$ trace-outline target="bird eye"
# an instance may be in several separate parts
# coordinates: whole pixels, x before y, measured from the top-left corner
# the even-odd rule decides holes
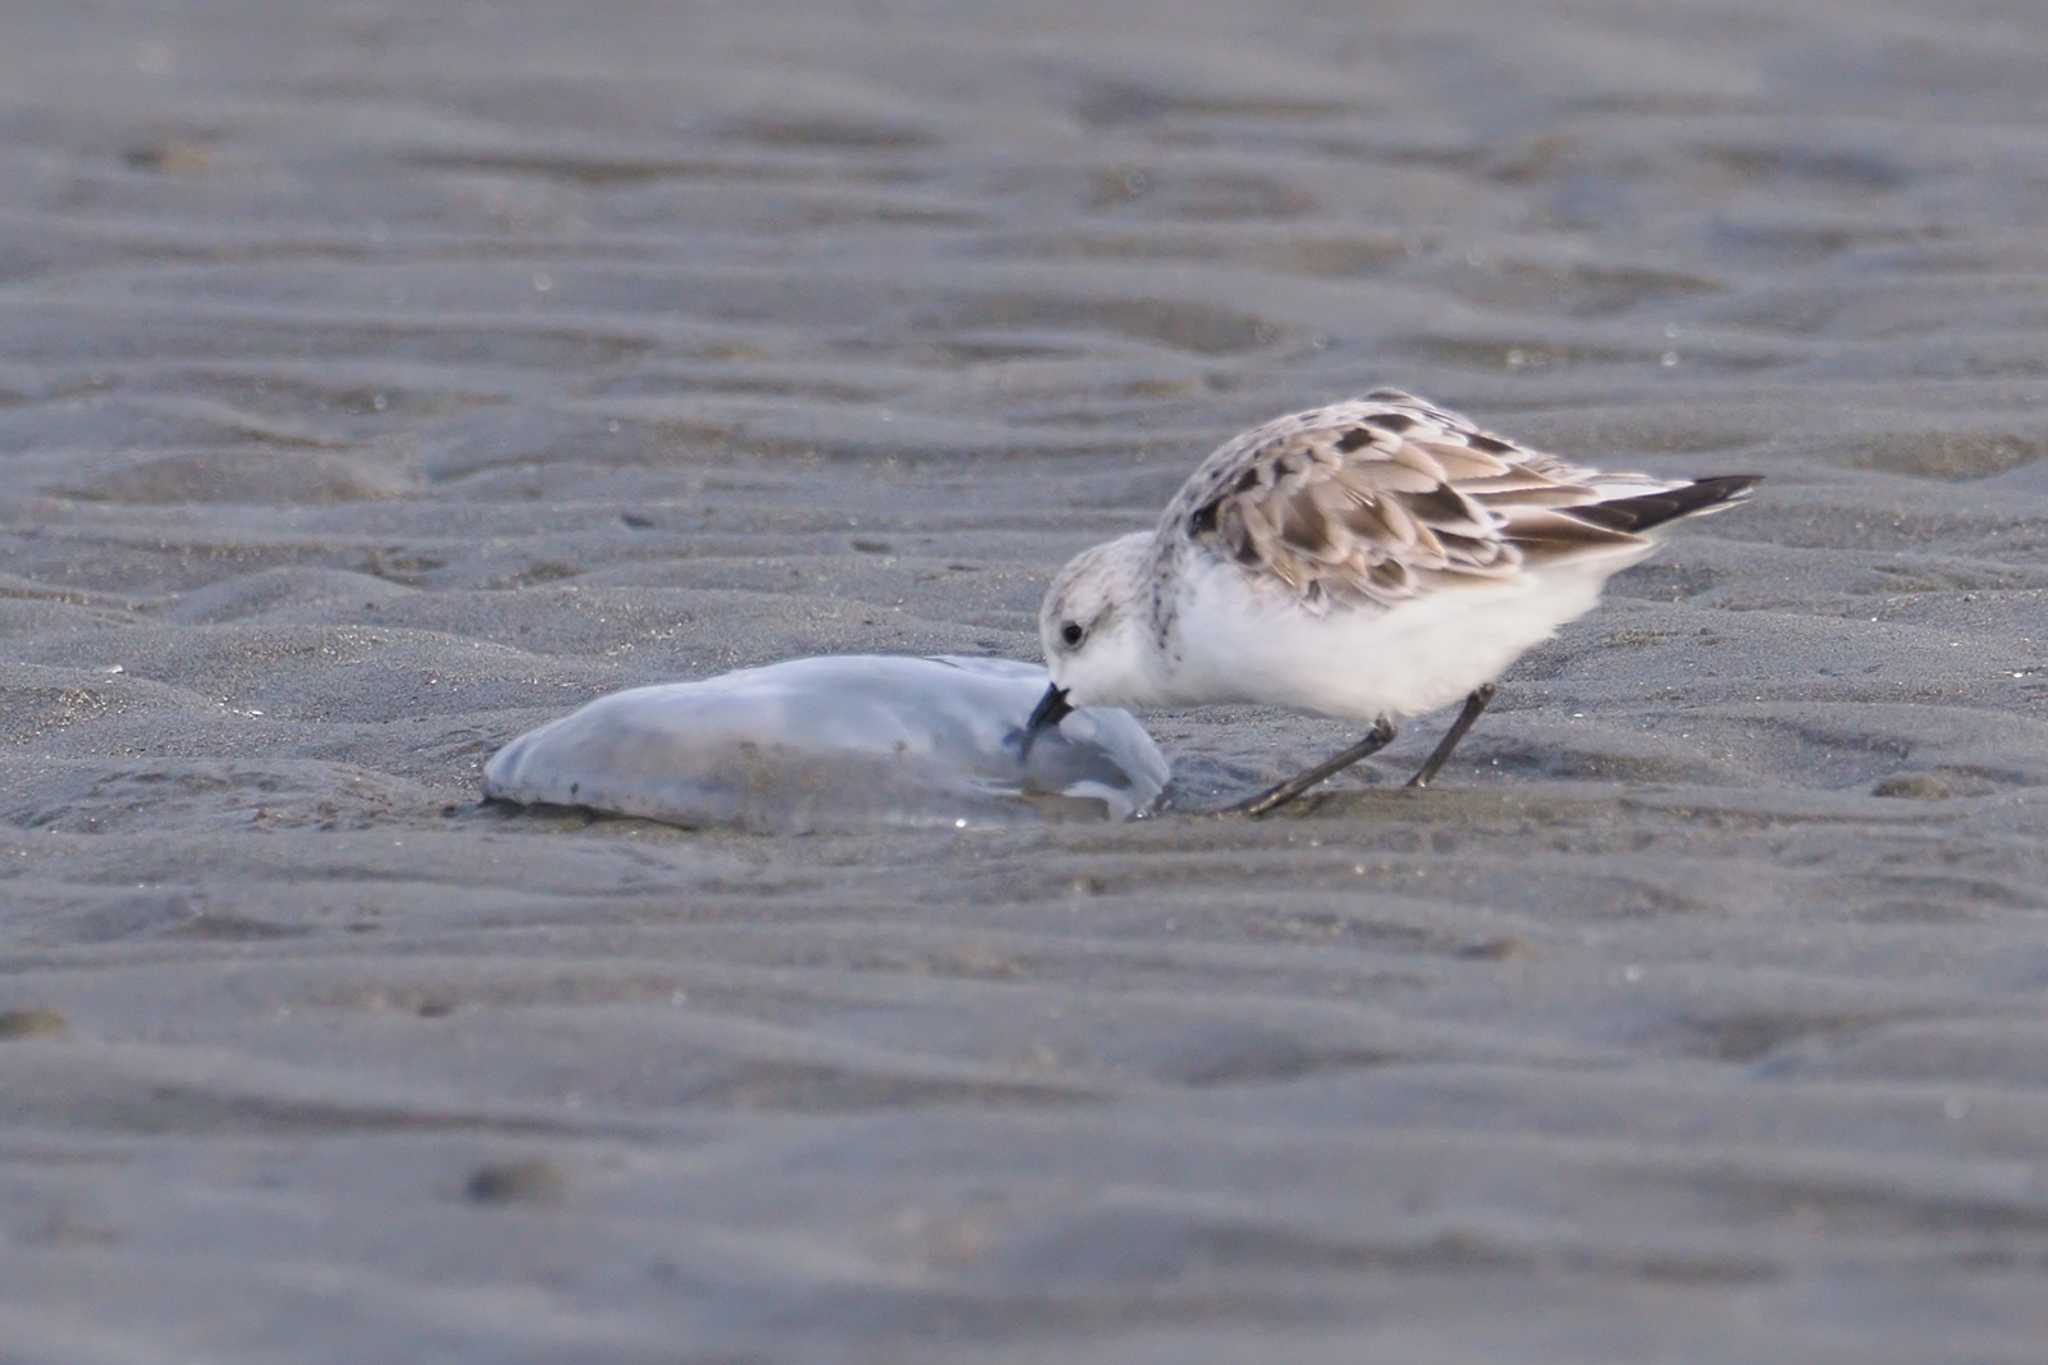
[[[1061,629],[1061,638],[1066,645],[1071,648],[1079,645],[1084,637],[1085,632],[1083,627],[1078,623],[1070,621],[1064,624]]]

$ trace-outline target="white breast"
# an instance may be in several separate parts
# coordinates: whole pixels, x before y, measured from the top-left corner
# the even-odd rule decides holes
[[[1262,590],[1236,566],[1204,556],[1185,562],[1182,599],[1163,678],[1166,704],[1245,702],[1272,704],[1369,722],[1384,714],[1394,718],[1417,715],[1457,701],[1482,683],[1494,681],[1522,654],[1595,605],[1605,580],[1633,559],[1617,556],[1497,581],[1438,590],[1388,609],[1334,605],[1321,614],[1301,605],[1290,592]]]

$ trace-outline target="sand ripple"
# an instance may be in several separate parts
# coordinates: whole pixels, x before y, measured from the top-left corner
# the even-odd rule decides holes
[[[0,25],[0,1354],[9,1360],[1230,1361],[2038,1361],[2048,1232],[2041,993],[2048,980],[2048,468],[2039,400],[2048,285],[2039,83],[2048,27],[2025,6],[1641,5],[1601,0],[1542,17],[1490,0],[1355,13],[1311,6],[808,7],[99,5],[28,0]],[[476,807],[479,766],[506,739],[604,692],[815,653],[1032,654],[1044,576],[1081,546],[1145,522],[1206,448],[1251,420],[1392,382],[1593,461],[1770,475],[1765,495],[1617,581],[1608,607],[1523,664],[1436,793],[1350,783],[1291,819],[770,840]],[[1336,728],[1224,709],[1148,718],[1193,801],[1220,799],[1336,745]],[[1405,770],[1431,741],[1419,727],[1381,765]]]

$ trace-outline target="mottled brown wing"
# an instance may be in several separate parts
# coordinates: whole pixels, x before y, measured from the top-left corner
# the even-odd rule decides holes
[[[1167,513],[1174,531],[1317,604],[1343,600],[1387,607],[1437,589],[1512,579],[1531,561],[1636,547],[1645,542],[1621,527],[1574,515],[1573,508],[1602,502],[1587,472],[1503,440],[1408,395],[1380,392],[1360,400],[1278,419],[1223,446],[1197,470]]]

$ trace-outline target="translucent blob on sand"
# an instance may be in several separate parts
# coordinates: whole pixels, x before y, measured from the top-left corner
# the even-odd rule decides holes
[[[1165,758],[1137,720],[1119,709],[1083,708],[1040,736],[1026,763],[1018,758],[1018,732],[1048,683],[1044,668],[1017,661],[967,657],[834,656],[790,661],[697,681],[639,688],[608,695],[510,742],[485,765],[485,796],[514,803],[570,805],[692,826],[735,826],[769,832],[844,831],[893,826],[988,825],[1051,818],[1130,818],[1155,804],[1170,774]]]

